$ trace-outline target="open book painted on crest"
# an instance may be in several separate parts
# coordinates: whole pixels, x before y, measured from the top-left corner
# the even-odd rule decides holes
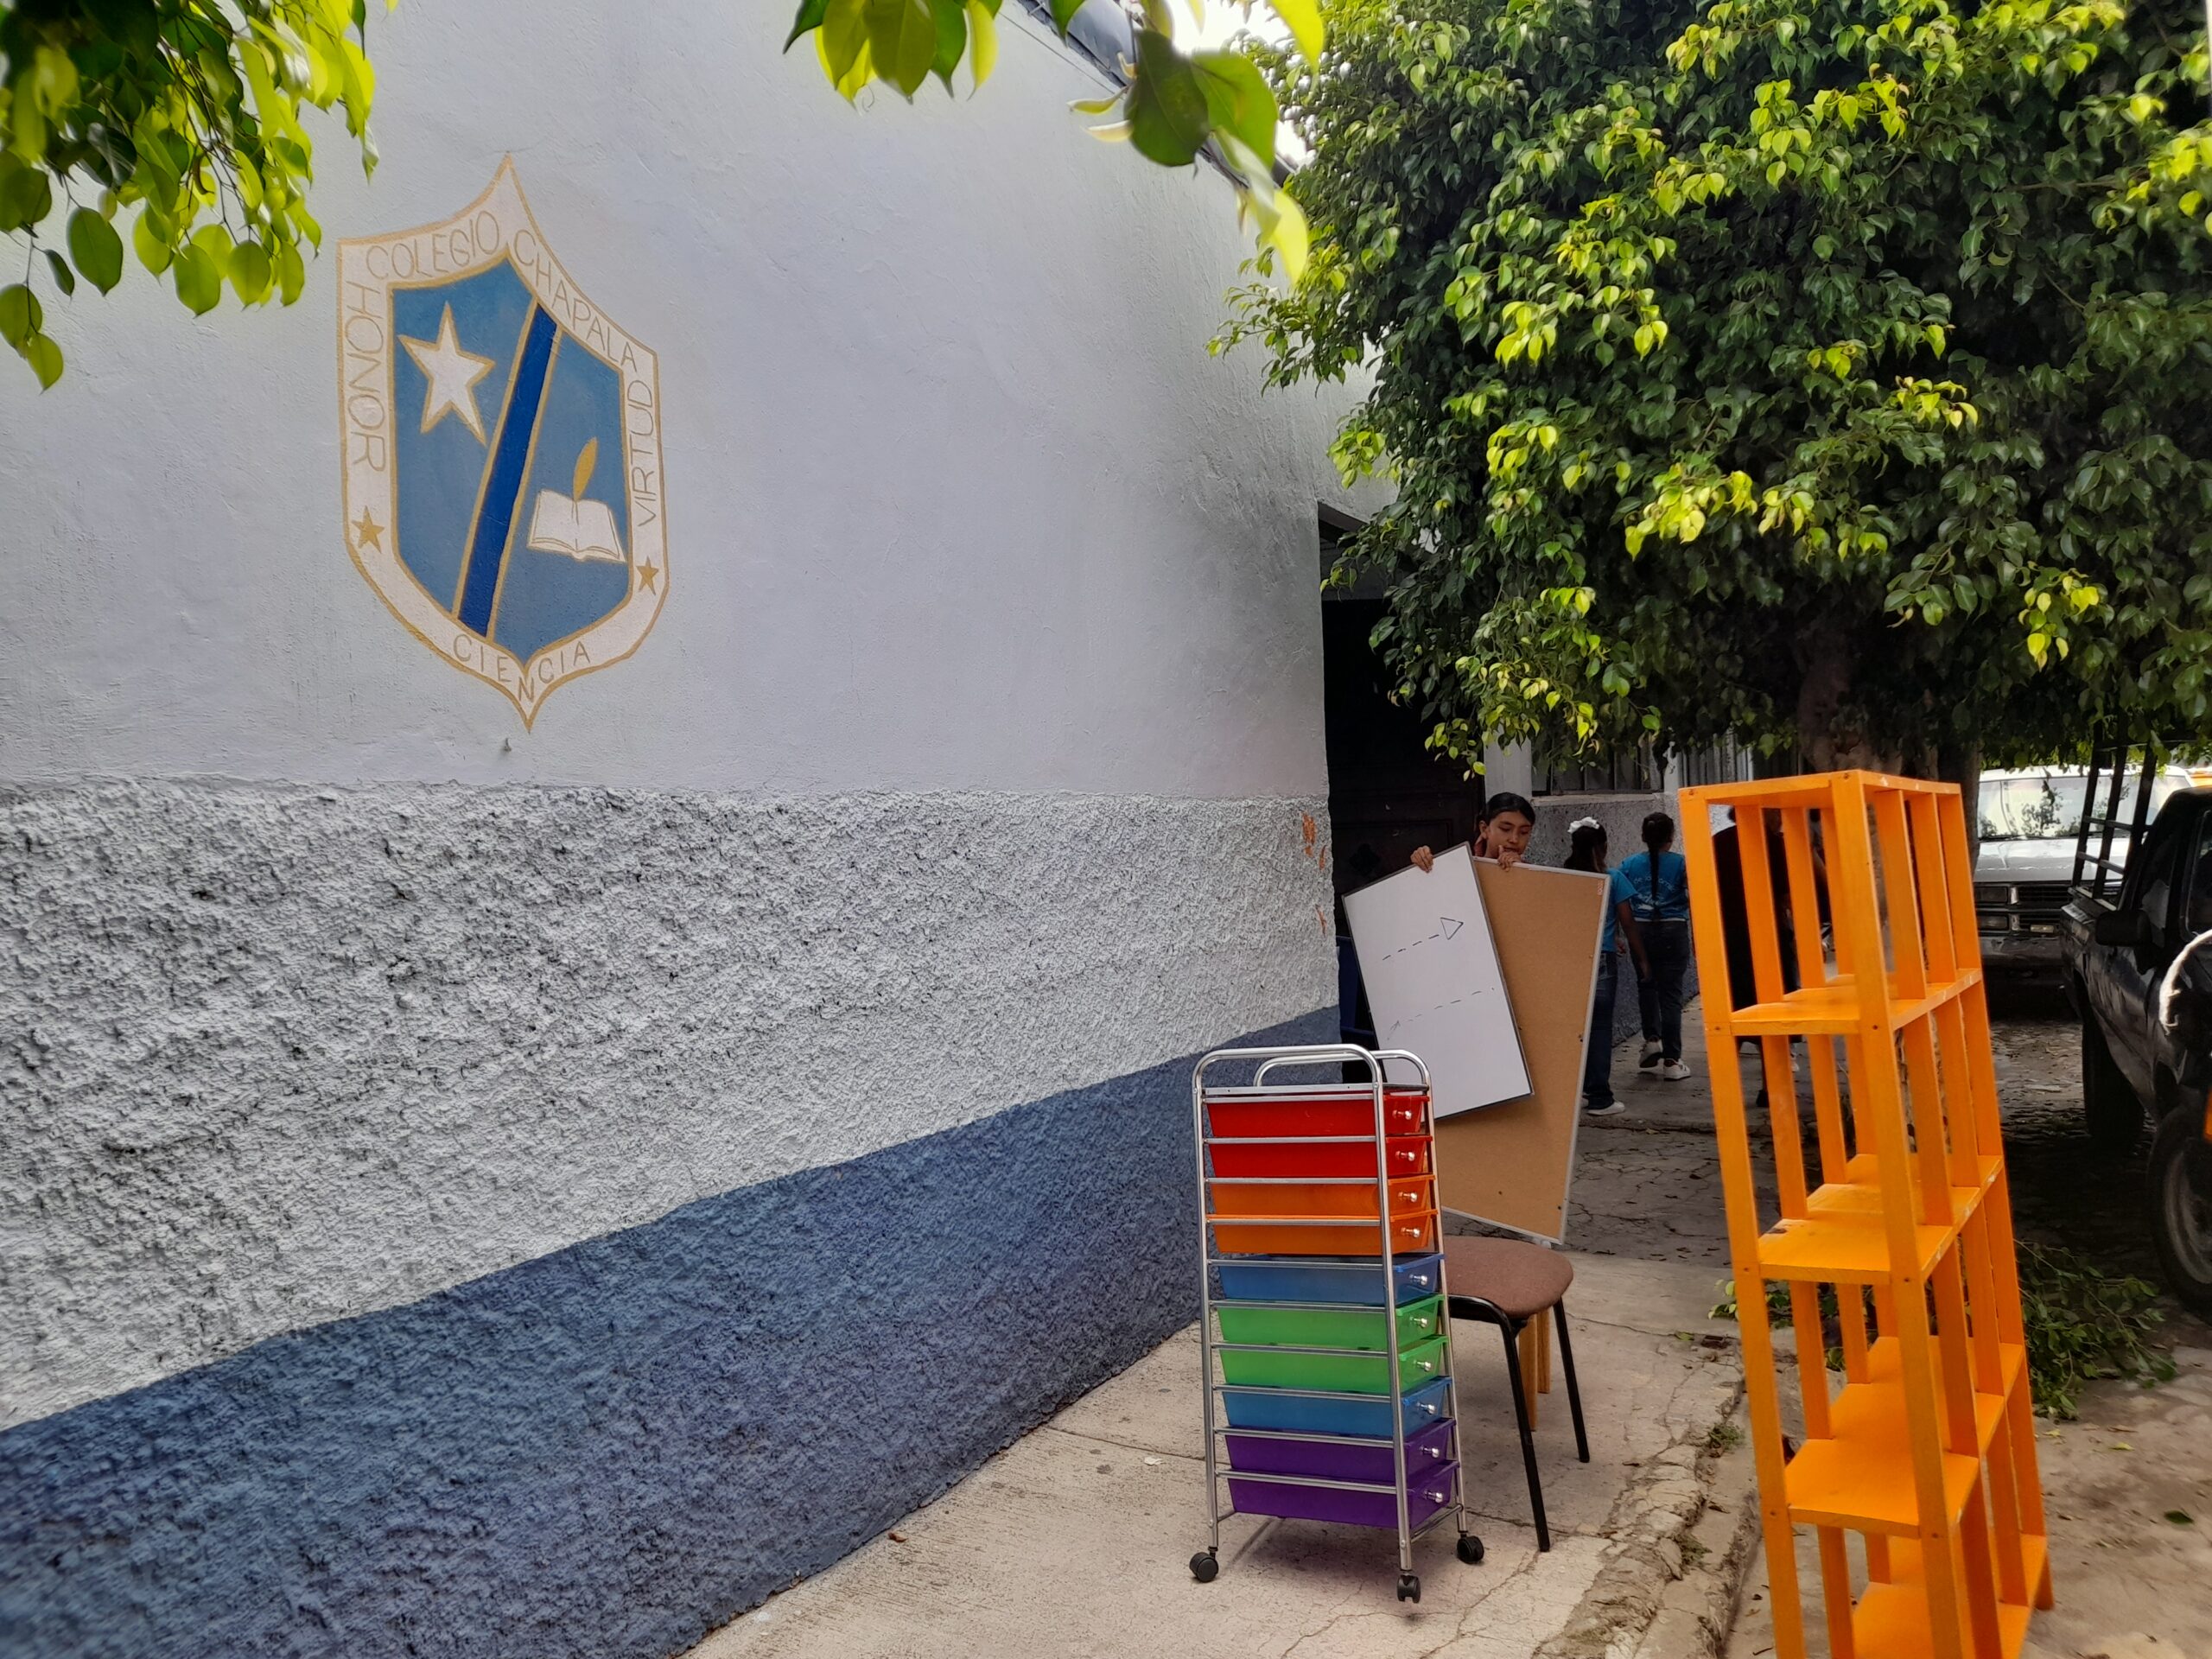
[[[580,562],[627,563],[611,508],[605,502],[583,497],[597,459],[597,440],[588,440],[576,464],[571,494],[565,496],[553,490],[540,490],[533,511],[526,546],[532,551],[563,554]]]

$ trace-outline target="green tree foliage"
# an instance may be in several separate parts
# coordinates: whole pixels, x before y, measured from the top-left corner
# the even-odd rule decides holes
[[[84,282],[105,294],[122,279],[126,238],[148,271],[169,276],[179,300],[196,315],[213,308],[226,282],[245,305],[296,300],[305,282],[302,247],[319,248],[321,230],[306,206],[314,148],[301,108],[340,109],[368,168],[375,162],[366,129],[374,79],[361,43],[362,0],[0,0],[0,229],[25,243],[23,279],[0,287],[0,334],[47,386],[63,372],[62,353],[47,332],[40,289],[67,298]]]
[[[1122,64],[1123,92],[1073,106],[1087,117],[1121,116],[1090,129],[1103,140],[1127,142],[1147,159],[1166,166],[1185,166],[1209,150],[1236,181],[1241,211],[1255,223],[1262,264],[1271,270],[1277,260],[1293,277],[1305,269],[1307,224],[1297,202],[1276,178],[1277,101],[1250,54],[1235,50],[1186,50],[1178,44],[1171,0],[1140,0],[1135,62]],[[995,66],[1000,0],[800,0],[785,48],[811,35],[827,79],[849,101],[872,83],[887,84],[909,101],[933,74],[949,93],[963,60],[979,89]],[[1319,0],[1266,0],[1289,31],[1300,62],[1318,62],[1324,36]],[[1052,23],[1065,35],[1084,0],[1049,0]],[[1188,0],[1194,20],[1203,16],[1203,0]]]
[[[1224,341],[1264,340],[1279,382],[1372,371],[1372,389],[1338,439],[1342,465],[1388,471],[1398,494],[1351,555],[1388,573],[1392,602],[1378,637],[1449,753],[1478,756],[1482,739],[1694,747],[1730,734],[1822,764],[1861,758],[1947,772],[2075,739],[2101,719],[2202,734],[2212,725],[2212,130],[2203,125],[2206,37],[2195,0],[1334,0],[1319,66],[1274,54],[1268,66],[1289,118],[1313,149],[1299,187],[1315,232],[1312,263],[1291,293],[1250,289]]]

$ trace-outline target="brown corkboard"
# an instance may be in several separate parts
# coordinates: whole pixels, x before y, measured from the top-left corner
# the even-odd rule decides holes
[[[1533,1087],[1529,1096],[1440,1120],[1434,1128],[1440,1203],[1448,1210],[1553,1242],[1562,1242],[1577,1129],[1585,1037],[1591,1009],[1608,884],[1604,876],[1522,864],[1507,869],[1478,860],[1477,877]]]

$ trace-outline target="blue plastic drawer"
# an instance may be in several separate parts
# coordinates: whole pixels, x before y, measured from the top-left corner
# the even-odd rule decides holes
[[[1334,1265],[1282,1265],[1255,1261],[1219,1268],[1224,1300],[1330,1302],[1382,1306],[1385,1300],[1379,1257]],[[1401,1306],[1436,1294],[1442,1284],[1442,1255],[1433,1253],[1399,1258],[1394,1265],[1396,1299]]]
[[[1221,1395],[1229,1426],[1237,1428],[1358,1436],[1387,1440],[1393,1431],[1388,1396],[1360,1401],[1318,1399],[1260,1388],[1228,1390]],[[1452,1416],[1451,1378],[1441,1376],[1402,1395],[1403,1422],[1408,1436]]]

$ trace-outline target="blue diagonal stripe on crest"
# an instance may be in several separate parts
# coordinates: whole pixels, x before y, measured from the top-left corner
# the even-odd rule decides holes
[[[488,635],[491,616],[543,394],[556,330],[556,322],[542,307],[534,307],[498,434],[482,503],[474,528],[457,620],[478,635]]]

